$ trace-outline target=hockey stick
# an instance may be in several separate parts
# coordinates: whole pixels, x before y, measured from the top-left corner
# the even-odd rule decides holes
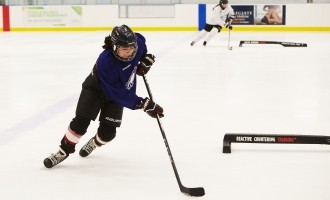
[[[244,43],[245,44],[277,44],[281,45],[285,47],[307,47],[307,44],[306,43],[302,43],[288,42],[272,41],[240,41],[239,47],[242,47]]]
[[[321,144],[330,145],[330,136],[312,135],[295,135],[263,134],[246,134],[232,133],[228,133],[224,135],[223,144],[223,153],[231,153],[231,143],[257,143],[278,144]]]
[[[177,169],[171,152],[166,136],[159,117],[157,114],[157,121],[167,150],[176,178],[177,181],[181,192],[187,195],[199,197],[202,196],[204,196],[205,192],[204,188],[200,187],[194,188],[188,188],[182,185]],[[143,79],[150,99],[153,101],[153,99],[151,91],[145,75],[143,75]]]
[[[231,50],[233,50],[231,49],[234,47],[230,46],[230,37],[231,39],[230,35],[232,27],[231,24],[231,20],[236,16],[234,15],[229,16],[231,15],[228,13],[226,19],[226,28],[228,28],[229,35],[228,36],[228,49]]]
[[[231,29],[229,27],[229,31],[227,32],[229,32],[228,41],[228,49],[231,50],[232,50],[232,48],[234,47],[230,46],[230,37]]]

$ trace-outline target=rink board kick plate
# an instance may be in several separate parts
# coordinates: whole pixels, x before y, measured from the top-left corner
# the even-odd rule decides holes
[[[223,153],[231,153],[231,144],[234,143],[253,143],[274,144],[322,144],[329,145],[330,143],[330,136],[316,135],[290,135],[268,134],[257,134],[231,133],[227,133],[224,135],[223,142]]]

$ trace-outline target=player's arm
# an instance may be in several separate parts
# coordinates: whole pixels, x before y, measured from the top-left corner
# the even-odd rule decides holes
[[[230,29],[231,31],[232,29],[233,28],[231,24],[234,18],[235,18],[234,11],[231,7],[227,15],[225,22],[225,27]]]

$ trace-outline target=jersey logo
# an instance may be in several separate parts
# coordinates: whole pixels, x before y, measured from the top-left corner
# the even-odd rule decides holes
[[[134,85],[134,81],[136,76],[136,73],[137,65],[132,72],[129,79],[128,78],[128,82],[126,83],[126,87],[129,91]]]
[[[125,67],[122,69],[123,71],[130,67],[131,65],[130,63],[129,65]]]

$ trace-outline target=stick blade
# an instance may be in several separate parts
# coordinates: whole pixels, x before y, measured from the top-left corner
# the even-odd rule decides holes
[[[204,188],[200,187],[195,188],[191,188],[181,187],[180,189],[182,193],[183,193],[190,196],[200,197],[205,195],[205,191]]]
[[[280,42],[281,45],[285,47],[307,47],[307,44],[305,43],[301,43],[287,42]]]

